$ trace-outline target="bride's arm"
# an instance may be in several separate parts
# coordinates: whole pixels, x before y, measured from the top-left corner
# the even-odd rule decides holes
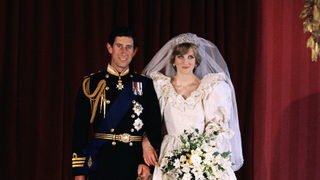
[[[233,136],[234,132],[230,130],[228,125],[230,118],[230,113],[232,105],[231,100],[231,91],[228,85],[225,81],[218,81],[217,83],[213,85],[212,90],[208,95],[208,96],[204,105],[206,114],[205,129],[205,133],[208,134],[219,130],[223,132],[218,138],[218,140],[220,143],[220,147],[219,147],[222,151],[226,151],[231,150],[229,139]]]

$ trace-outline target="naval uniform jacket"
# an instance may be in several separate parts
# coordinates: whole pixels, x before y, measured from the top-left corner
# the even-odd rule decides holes
[[[127,133],[133,136],[141,136],[146,133],[151,144],[156,149],[158,148],[161,140],[161,118],[159,104],[154,88],[152,80],[147,78],[148,83],[143,89],[143,95],[137,97],[122,119],[114,130],[114,134],[120,134]],[[90,180],[100,179],[117,180],[137,179],[137,170],[139,164],[145,164],[142,156],[143,154],[141,140],[140,142],[132,141],[132,146],[127,143],[116,141],[116,145],[112,145],[113,140],[108,140],[99,150],[97,157],[97,169],[95,174],[89,176]],[[80,159],[84,158],[83,149],[88,143],[90,126],[91,110],[90,99],[84,94],[82,85],[79,89],[76,101],[76,112],[73,127],[73,136],[72,147],[74,159]],[[90,93],[93,93],[99,83],[103,78],[106,82],[106,98],[110,103],[106,106],[107,112],[121,92],[116,86],[118,84],[119,76],[112,75],[106,70],[92,75],[86,78],[90,78]],[[100,101],[92,125],[94,133],[95,131],[96,133],[103,118],[103,109],[100,113]],[[134,73],[130,71],[127,75],[121,76],[122,83],[125,88],[132,88],[132,83],[128,84]],[[140,103],[143,109],[142,112],[139,116],[133,111],[134,103]],[[139,117],[144,124],[138,132],[134,126],[134,122]],[[73,176],[84,175],[80,167],[73,167]],[[81,164],[83,161],[77,161],[77,165]]]

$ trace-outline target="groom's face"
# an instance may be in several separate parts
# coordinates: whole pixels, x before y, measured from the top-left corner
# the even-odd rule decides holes
[[[113,45],[107,44],[107,48],[109,52],[111,55],[111,66],[112,66],[118,70],[118,72],[122,72],[124,70],[123,69],[127,68],[135,55],[138,49],[139,48],[134,48],[134,42],[132,38],[130,37],[120,36],[122,37],[117,36],[114,41]]]

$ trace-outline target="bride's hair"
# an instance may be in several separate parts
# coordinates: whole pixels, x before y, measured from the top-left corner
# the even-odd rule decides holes
[[[175,57],[178,55],[183,55],[187,54],[190,48],[192,48],[193,52],[193,53],[195,57],[196,62],[195,63],[195,67],[199,66],[202,60],[202,58],[199,53],[199,48],[196,44],[190,43],[183,43],[174,47],[172,53],[170,57],[170,64],[171,62],[172,66],[175,61]],[[176,67],[173,68],[176,70]]]

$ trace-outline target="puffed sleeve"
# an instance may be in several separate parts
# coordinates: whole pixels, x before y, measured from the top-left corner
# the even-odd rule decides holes
[[[163,112],[165,107],[167,103],[168,97],[169,94],[171,89],[169,86],[170,86],[170,82],[171,78],[166,76],[159,72],[156,72],[150,75],[151,79],[152,78],[154,86],[154,88],[156,92],[158,99],[160,106],[161,104],[160,110],[161,108],[161,114],[163,117]]]
[[[166,76],[159,72],[156,72],[150,75],[151,79],[152,78],[154,86],[156,92],[159,100],[160,97],[161,99],[162,93],[162,89],[164,81],[166,78]]]
[[[235,132],[229,129],[228,123],[230,119],[230,113],[232,105],[231,100],[231,90],[229,86],[225,80],[224,82],[223,76],[217,78],[216,77],[211,81],[210,86],[211,87],[204,102],[205,116],[205,133],[208,134],[212,133],[213,131],[217,131],[219,130],[223,132],[218,138],[219,148],[222,152],[231,150],[231,146],[229,141]]]

